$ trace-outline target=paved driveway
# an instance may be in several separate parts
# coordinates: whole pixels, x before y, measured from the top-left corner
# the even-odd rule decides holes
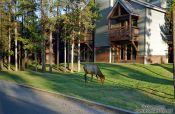
[[[60,97],[52,95],[39,91],[19,86],[15,84],[3,81],[0,81],[0,114],[102,114],[113,113],[106,110],[100,109],[96,107],[81,103],[77,101],[71,100],[64,97]]]

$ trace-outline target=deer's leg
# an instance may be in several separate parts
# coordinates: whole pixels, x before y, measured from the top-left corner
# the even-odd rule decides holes
[[[100,78],[102,85],[104,84],[104,79]]]
[[[86,84],[87,81],[87,76],[86,72],[84,76],[85,82]]]
[[[97,81],[98,79],[98,75],[96,75]]]

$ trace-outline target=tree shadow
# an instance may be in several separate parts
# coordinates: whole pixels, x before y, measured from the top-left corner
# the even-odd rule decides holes
[[[167,64],[170,66],[168,67],[163,64],[154,64],[152,65],[161,67],[170,72],[173,73],[173,65],[171,64]]]
[[[111,75],[114,75],[119,74],[126,77],[133,79],[147,82],[161,84],[168,85],[172,85],[173,81],[161,78],[156,77],[151,75],[149,75],[138,70],[133,69],[126,67],[125,67],[121,65],[111,65],[118,69],[114,70],[113,70],[109,68],[105,67],[104,68],[101,64],[103,70],[104,69],[110,71],[111,71]],[[157,75],[161,75],[157,73],[146,68],[146,70],[148,70],[153,73]],[[134,64],[134,66],[139,66],[135,64]],[[124,72],[119,72],[119,70],[122,71]],[[127,71],[127,75],[123,73],[126,73]],[[143,68],[145,68],[144,66]]]
[[[143,68],[144,69],[148,70],[150,72],[157,75],[162,77],[166,77],[163,75],[160,74],[160,73],[158,73],[142,65],[139,65],[139,64],[134,64],[134,66]],[[153,66],[161,66],[161,64],[152,64]],[[164,67],[161,68],[164,68],[164,67],[167,68],[167,67],[164,66]],[[167,69],[166,70],[167,70]]]
[[[11,72],[7,71],[1,71],[0,74],[0,80],[2,78],[8,80],[12,80],[16,82],[24,83],[28,83],[27,82],[25,79],[21,78],[22,77],[18,75],[13,73],[13,75]],[[12,70],[12,72],[13,72],[13,71]]]

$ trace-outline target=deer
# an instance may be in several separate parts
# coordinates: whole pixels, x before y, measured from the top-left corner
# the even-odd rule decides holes
[[[83,67],[85,73],[84,77],[85,81],[86,84],[87,80],[87,74],[91,74],[91,82],[93,78],[94,73],[98,81],[98,76],[100,78],[102,85],[103,85],[105,78],[105,77],[102,73],[100,69],[97,64],[85,64]]]

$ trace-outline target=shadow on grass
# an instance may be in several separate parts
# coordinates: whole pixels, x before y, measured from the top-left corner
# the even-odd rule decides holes
[[[3,78],[1,79],[12,80],[16,82],[22,83],[26,83],[28,82],[19,75],[6,71],[1,71],[0,74],[0,79]],[[13,71],[12,70],[12,72],[13,72]]]
[[[151,69],[139,64],[133,64],[134,66],[143,68],[143,69],[147,70],[152,73],[160,76],[164,77],[166,76],[162,75],[161,74],[156,72],[152,70]],[[161,64],[151,64],[154,66],[158,66],[164,68],[164,69],[170,71],[168,72],[173,72],[171,71],[172,69],[165,66]]]
[[[154,64],[152,65],[161,67],[170,72],[173,73],[173,64],[167,64],[165,67],[165,64]]]
[[[107,67],[105,64],[105,66],[102,64],[100,65],[102,69],[109,71],[110,71],[111,76],[113,76],[117,74],[133,79],[147,82],[161,84],[168,85],[172,85],[173,81],[161,78],[156,77],[151,75],[151,74],[149,75],[138,70],[127,68],[129,67],[125,67],[121,65],[109,65],[112,66],[112,70],[111,67]],[[154,72],[154,73],[158,74],[155,72]],[[151,72],[150,69],[149,71]],[[120,71],[122,72],[119,72]]]

